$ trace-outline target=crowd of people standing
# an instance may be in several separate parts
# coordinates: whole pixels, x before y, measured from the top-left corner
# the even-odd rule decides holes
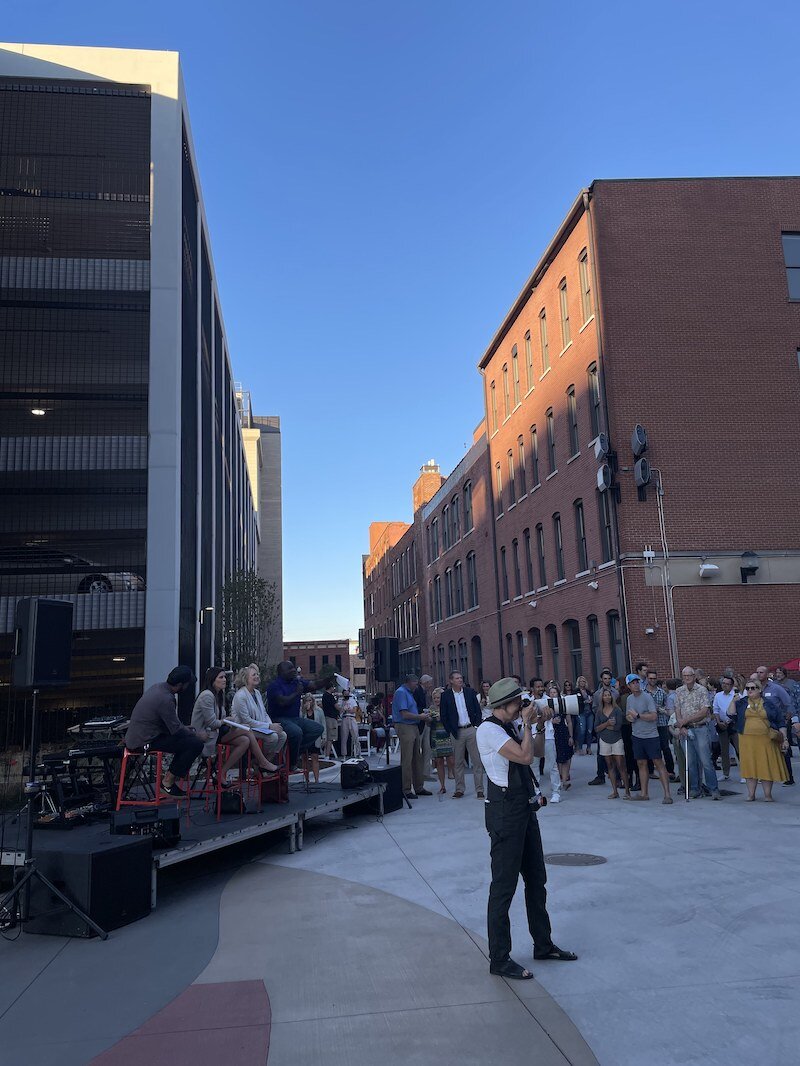
[[[793,785],[792,743],[800,747],[800,686],[781,666],[771,671],[762,665],[747,677],[727,667],[718,678],[687,665],[679,678],[663,678],[646,662],[641,660],[625,678],[615,678],[609,668],[601,671],[600,684],[593,690],[585,676],[560,682],[534,677],[523,691],[523,700],[548,700],[553,713],[541,726],[540,755],[535,762],[542,790],[551,803],[560,803],[572,786],[573,759],[596,755],[596,774],[587,784],[611,786],[607,798],[649,802],[651,781],[659,784],[662,804],[673,804],[673,791],[690,799],[722,799],[719,781],[729,780],[733,766],[750,802],[756,799],[759,783],[765,801],[772,802],[774,784]],[[474,691],[457,670],[451,673],[446,687],[435,687],[430,675],[409,675],[394,694],[390,716],[400,741],[403,790],[408,799],[432,794],[426,786],[435,769],[440,794],[447,794],[446,773],[455,780],[454,798],[464,797],[467,760],[472,768],[476,796],[484,799],[484,777],[475,730],[491,713],[488,680]]]

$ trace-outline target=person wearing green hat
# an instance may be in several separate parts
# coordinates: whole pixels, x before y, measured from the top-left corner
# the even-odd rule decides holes
[[[511,979],[529,980],[534,975],[512,959],[509,911],[521,874],[525,887],[525,899],[529,930],[533,940],[535,960],[575,961],[578,957],[574,953],[560,949],[552,941],[550,921],[546,906],[546,871],[536,811],[546,804],[531,768],[534,757],[532,728],[535,723],[542,724],[553,712],[539,709],[528,699],[523,700],[523,693],[516,678],[503,678],[489,688],[488,705],[492,713],[477,729],[478,748],[488,779],[488,789],[485,810],[486,827],[490,837],[492,877],[489,894],[487,917],[491,973]],[[521,717],[521,733],[513,724]]]

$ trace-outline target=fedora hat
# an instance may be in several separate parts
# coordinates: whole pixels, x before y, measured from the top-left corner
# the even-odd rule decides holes
[[[490,687],[488,694],[488,701],[491,708],[497,708],[506,704],[521,696],[522,690],[515,678],[507,677],[499,680]]]

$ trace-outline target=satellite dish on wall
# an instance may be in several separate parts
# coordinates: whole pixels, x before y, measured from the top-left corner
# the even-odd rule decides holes
[[[634,428],[631,439],[631,446],[634,456],[638,457],[644,454],[648,446],[648,440],[646,430],[642,425],[637,423]]]

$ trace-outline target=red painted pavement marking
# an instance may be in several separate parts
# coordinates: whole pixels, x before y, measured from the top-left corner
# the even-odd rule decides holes
[[[219,1066],[234,1057],[238,1066],[265,1066],[268,1056],[271,1021],[271,1008],[263,980],[192,985],[135,1031],[92,1060],[90,1066],[168,1066]]]

